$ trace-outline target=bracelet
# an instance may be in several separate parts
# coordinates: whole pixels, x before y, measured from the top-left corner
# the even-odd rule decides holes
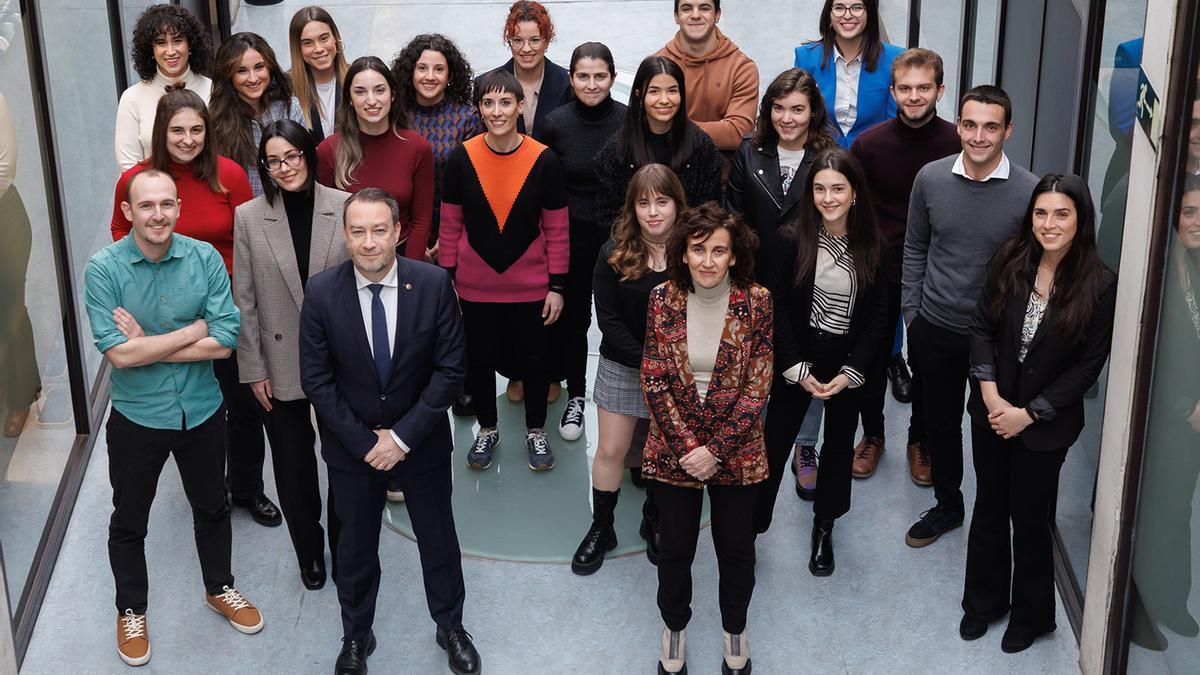
[[[549,287],[549,291],[557,293],[563,295],[565,291],[565,287],[561,286],[553,286],[553,285]]]

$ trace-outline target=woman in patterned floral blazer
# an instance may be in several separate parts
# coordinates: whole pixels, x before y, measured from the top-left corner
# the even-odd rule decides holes
[[[641,379],[652,425],[643,456],[643,476],[651,481],[658,507],[661,536],[658,567],[658,602],[665,625],[658,673],[679,673],[685,670],[685,629],[691,615],[691,564],[696,552],[704,487],[708,488],[712,509],[712,532],[720,570],[719,592],[724,638],[723,674],[750,673],[749,651],[745,635],[746,616],[753,589],[755,560],[753,520],[758,490],[753,486],[768,477],[761,414],[771,388],[773,316],[770,292],[753,282],[757,237],[741,218],[710,202],[683,213],[667,244],[668,281],[655,288],[650,297]]]

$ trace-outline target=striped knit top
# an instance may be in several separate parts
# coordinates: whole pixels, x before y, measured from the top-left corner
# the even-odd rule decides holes
[[[836,236],[829,233],[822,227],[818,234],[816,264],[814,278],[813,308],[810,318],[810,327],[843,336],[850,332],[851,317],[857,290],[857,283],[847,235]]]

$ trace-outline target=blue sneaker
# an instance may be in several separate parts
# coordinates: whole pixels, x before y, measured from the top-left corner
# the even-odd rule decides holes
[[[534,430],[527,432],[526,445],[529,455],[529,468],[534,471],[549,471],[555,467],[555,459],[549,446],[547,436],[544,430]]]
[[[467,464],[469,468],[480,470],[487,470],[492,464],[494,451],[498,444],[499,438],[498,430],[494,429],[486,431],[482,431],[477,435],[473,444],[467,455]]]

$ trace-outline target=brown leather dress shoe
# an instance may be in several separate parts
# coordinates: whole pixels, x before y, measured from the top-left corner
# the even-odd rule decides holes
[[[5,420],[3,431],[4,437],[13,438],[20,436],[25,426],[30,413],[30,407],[26,406],[23,408],[10,410]]]
[[[919,486],[928,487],[932,485],[930,460],[928,451],[921,442],[910,442],[907,446],[907,458],[910,476],[913,483]]]
[[[871,477],[876,471],[878,460],[885,450],[885,441],[881,438],[864,436],[855,449],[852,470],[853,477],[862,479]]]

